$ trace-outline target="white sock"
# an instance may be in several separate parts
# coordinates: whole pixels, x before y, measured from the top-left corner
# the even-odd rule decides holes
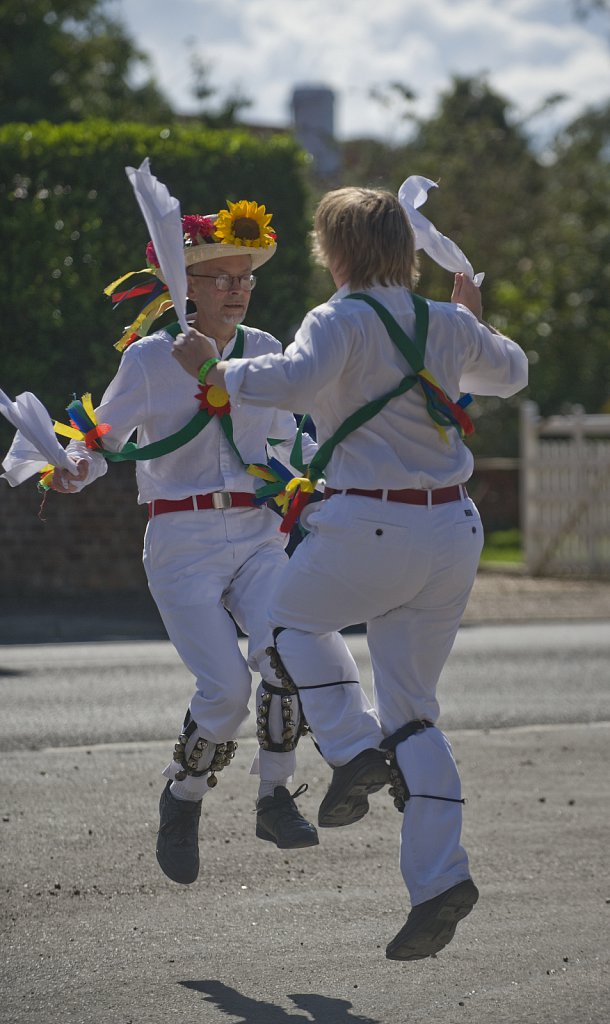
[[[258,799],[268,796],[273,796],[276,786],[282,786],[287,787],[290,780],[288,779],[281,779],[274,781],[265,781],[261,780],[259,784],[258,795]]]
[[[207,783],[207,775],[199,777],[186,776],[188,777],[181,781],[174,780],[170,787],[170,792],[172,796],[179,800],[198,802],[211,790]]]

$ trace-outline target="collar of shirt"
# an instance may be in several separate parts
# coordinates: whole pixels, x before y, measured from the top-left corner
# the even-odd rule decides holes
[[[206,336],[214,345],[218,355],[225,359],[229,358],[235,346],[237,338],[237,329],[233,336],[223,349],[222,354],[219,350],[217,340],[206,334]],[[187,316],[187,322],[191,327],[195,327],[196,314],[194,313]]]

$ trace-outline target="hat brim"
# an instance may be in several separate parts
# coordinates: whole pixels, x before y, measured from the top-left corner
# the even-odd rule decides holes
[[[185,248],[184,253],[186,267],[205,261],[234,256],[250,256],[252,260],[252,269],[254,270],[266,263],[275,253],[277,247],[275,243],[265,247],[257,247],[224,243],[216,243],[202,244]]]

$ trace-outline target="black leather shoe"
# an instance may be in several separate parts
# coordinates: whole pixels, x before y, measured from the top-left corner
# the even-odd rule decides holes
[[[293,849],[317,846],[319,842],[316,828],[301,815],[294,799],[307,790],[307,784],[302,784],[292,796],[285,786],[276,786],[273,795],[261,798],[257,803],[256,811],[257,815],[256,836],[261,839],[274,842],[279,849]]]
[[[353,823],[365,816],[369,809],[368,794],[377,792],[390,782],[390,771],[384,755],[380,750],[370,748],[361,752],[344,766],[334,768],[332,780],[325,796],[320,805],[318,815],[318,824],[322,827],[337,827]]]
[[[453,939],[458,923],[469,914],[479,898],[478,890],[472,879],[467,879],[433,898],[412,908],[404,926],[387,946],[386,955],[388,959],[409,961],[423,959],[435,955]]]
[[[202,801],[185,801],[176,799],[170,792],[171,781],[168,781],[161,795],[159,806],[160,816],[160,825],[157,838],[156,853],[157,860],[163,872],[173,881],[183,884],[189,884],[195,881],[199,872],[198,830]]]

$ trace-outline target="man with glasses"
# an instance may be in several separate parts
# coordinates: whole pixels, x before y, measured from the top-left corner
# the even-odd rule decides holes
[[[149,519],[144,542],[144,565],[151,591],[173,645],[197,682],[171,762],[163,772],[168,780],[161,796],[157,859],[166,876],[184,885],[195,881],[199,870],[198,827],[203,797],[216,785],[218,771],[229,764],[235,752],[237,733],[247,718],[252,669],[263,677],[257,695],[257,731],[260,747],[251,772],[260,774],[255,834],[283,849],[318,845],[316,829],[300,815],[294,799],[306,786],[291,795],[287,787],[296,767],[295,746],[306,728],[297,694],[279,685],[265,649],[272,643],[267,622],[267,599],[286,560],[285,537],[278,532],[278,517],[254,495],[264,481],[254,475],[272,456],[294,473],[290,460],[297,427],[292,413],[247,406],[231,408],[222,389],[201,387],[195,396],[193,383],[171,356],[177,324],[143,337],[152,320],[172,304],[151,242],[145,255],[154,282],[119,294],[118,301],[146,293],[148,303],[117,345],[126,349],[120,367],[96,411],[97,422],[111,426],[103,438],[104,448],[120,452],[136,430],[141,457],[137,461],[138,501],[148,506]],[[189,298],[196,308],[189,322],[210,339],[217,357],[230,359],[282,352],[281,344],[269,334],[243,324],[256,280],[253,272],[276,252],[276,239],[264,206],[242,200],[216,215],[183,217],[184,249]],[[77,464],[78,477],[57,471],[53,488],[65,494],[78,490],[106,472],[106,458],[78,441],[68,447]],[[203,411],[206,426],[174,448],[180,431]],[[304,434],[303,455],[309,460],[316,445]],[[241,655],[237,627],[247,636],[247,660]]]

